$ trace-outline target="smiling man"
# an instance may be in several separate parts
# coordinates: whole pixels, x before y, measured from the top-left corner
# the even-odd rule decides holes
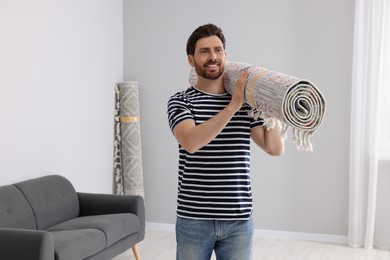
[[[271,155],[281,155],[284,151],[284,142],[280,135],[280,121],[269,131],[263,127],[264,120],[260,116],[256,121],[247,114],[252,108],[244,102],[248,72],[241,72],[232,96],[224,90],[222,75],[226,61],[225,38],[220,28],[212,24],[207,24],[197,28],[188,39],[186,50],[189,64],[194,67],[198,77],[196,84],[172,96],[168,102],[168,117],[169,125],[179,145],[178,186],[176,231],[177,250],[176,260],[209,260],[214,249],[218,260],[244,260],[252,258],[253,227],[252,212],[252,196],[250,178],[250,142],[251,138],[258,146]]]

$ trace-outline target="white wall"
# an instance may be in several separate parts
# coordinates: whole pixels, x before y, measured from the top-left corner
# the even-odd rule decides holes
[[[96,192],[112,192],[112,175],[114,92],[114,84],[123,80],[123,0],[69,0],[63,1],[41,0],[34,1],[24,0],[0,0],[0,185],[7,184],[52,173],[61,174],[70,179],[78,190]]]
[[[186,61],[185,47],[187,39],[196,26],[211,22],[221,26],[227,39],[228,60],[245,62],[308,79],[317,84],[327,99],[328,109],[323,125],[313,137],[314,153],[299,151],[291,143],[291,132],[286,144],[286,151],[284,157],[272,158],[254,146],[252,153],[252,181],[255,206],[254,217],[256,229],[276,230],[325,234],[346,235],[348,226],[348,174],[351,79],[354,1],[322,0],[267,1],[263,0],[225,1],[201,1],[178,0],[156,1],[145,0],[141,1],[124,1],[124,36],[125,52],[124,80],[139,80],[142,124],[143,160],[146,195],[147,222],[175,223],[177,181],[177,145],[168,127],[166,112],[167,99],[173,94],[188,87],[188,73],[190,68]]]
[[[52,173],[62,174],[70,179],[78,190],[97,192],[112,192],[112,159],[114,88],[115,83],[124,80],[139,80],[142,124],[143,159],[148,222],[171,223],[175,221],[177,182],[177,145],[168,127],[166,113],[166,102],[171,94],[186,88],[189,68],[185,54],[185,44],[190,33],[199,25],[212,22],[222,27],[227,39],[228,58],[233,61],[241,61],[309,79],[318,85],[327,98],[328,108],[324,123],[312,139],[315,145],[313,153],[297,151],[291,143],[291,137],[286,141],[287,149],[283,157],[271,158],[254,146],[252,156],[252,177],[255,206],[255,228],[261,229],[345,235],[348,227],[348,173],[352,48],[354,1],[282,0],[209,1],[169,0],[165,1],[77,0],[60,1],[44,0],[33,1],[21,0],[12,1],[0,0],[0,185]],[[380,185],[379,203],[385,203],[385,188]],[[378,212],[378,222],[384,222],[387,214],[386,210]],[[381,166],[381,171],[388,171],[388,164]],[[381,175],[384,184],[389,180],[385,175]]]

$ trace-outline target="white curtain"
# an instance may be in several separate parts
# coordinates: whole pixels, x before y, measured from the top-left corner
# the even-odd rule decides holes
[[[382,116],[380,106],[382,92],[385,85],[383,81],[383,75],[390,72],[390,68],[384,69],[384,58],[385,48],[390,48],[390,43],[385,36],[389,33],[390,0],[356,0],[355,15],[355,26],[353,60],[352,98],[351,117],[350,162],[350,187],[349,210],[349,246],[370,248],[374,246],[374,235],[377,189],[379,144],[380,138],[379,131],[380,121]]]

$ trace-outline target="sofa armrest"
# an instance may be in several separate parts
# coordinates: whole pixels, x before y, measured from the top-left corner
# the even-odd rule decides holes
[[[54,244],[53,239],[50,233],[46,231],[5,228],[0,228],[0,259],[7,259],[30,260],[54,260]]]
[[[104,214],[127,213],[132,213],[138,216],[140,221],[141,229],[139,236],[139,241],[144,240],[145,230],[145,207],[143,198],[141,196],[125,195],[104,194],[92,193],[87,193],[77,192],[79,200],[80,210],[80,216],[100,215]]]

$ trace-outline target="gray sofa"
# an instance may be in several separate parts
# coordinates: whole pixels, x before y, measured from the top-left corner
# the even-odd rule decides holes
[[[137,196],[87,193],[76,192],[72,184],[64,177],[57,175],[50,175],[0,187],[0,260],[53,260],[110,259],[129,249],[144,239],[145,231],[145,217],[144,202],[142,197]]]

